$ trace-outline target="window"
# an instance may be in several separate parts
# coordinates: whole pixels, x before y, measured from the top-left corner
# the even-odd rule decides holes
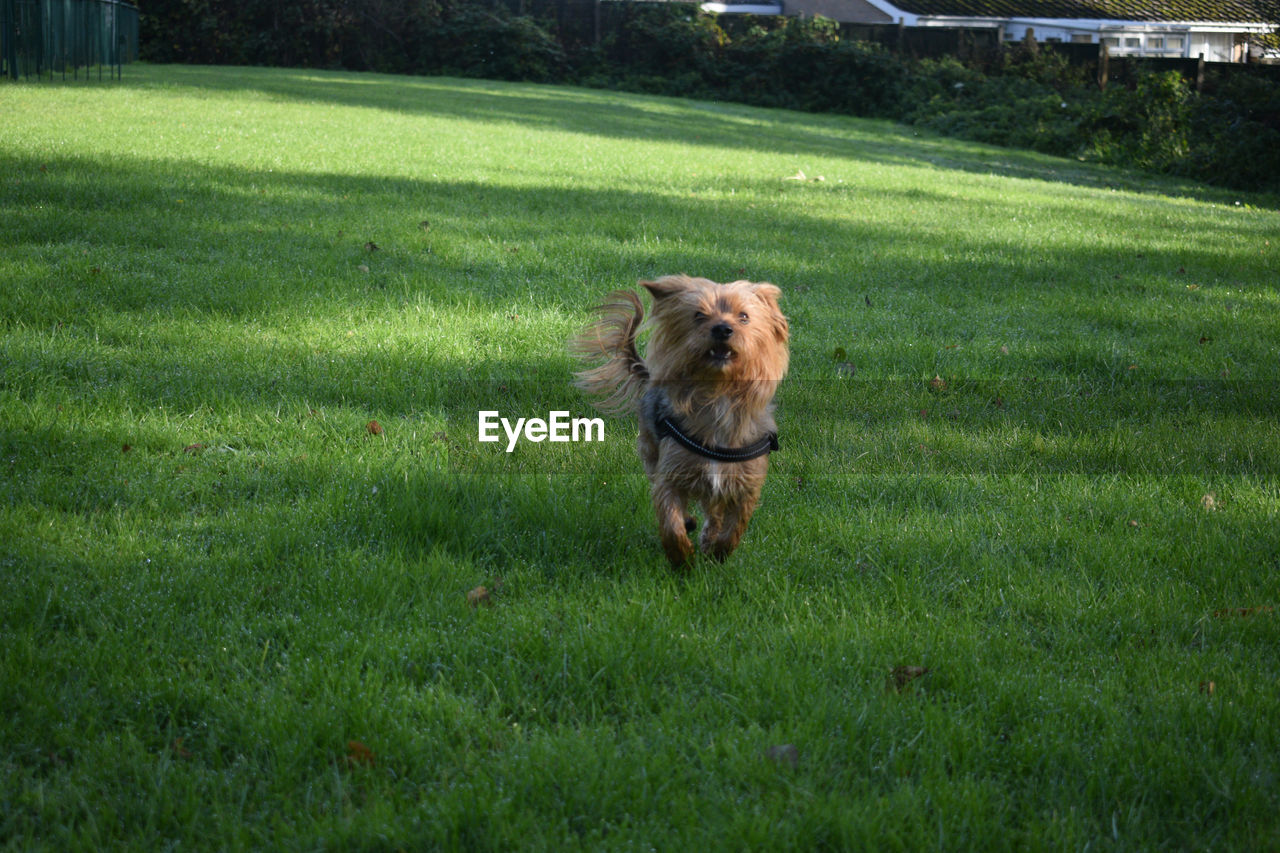
[[[1166,40],[1166,45],[1167,49],[1181,51],[1184,45],[1184,41],[1182,37],[1168,37]]]
[[[1071,43],[1092,43],[1093,41],[1092,36],[1088,34],[1073,34],[1071,38]]]
[[[1117,37],[1106,36],[1101,38],[1101,42],[1109,48],[1118,48],[1120,45],[1120,39]]]
[[[1124,46],[1127,48],[1134,48],[1141,49],[1141,37],[1125,37],[1124,42]]]
[[[1148,37],[1147,44],[1148,49],[1155,50],[1163,50],[1165,46],[1165,40],[1163,37],[1151,36],[1153,37]]]

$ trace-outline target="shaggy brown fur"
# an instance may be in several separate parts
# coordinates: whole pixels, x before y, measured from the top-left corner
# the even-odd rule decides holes
[[[674,568],[686,567],[695,548],[689,537],[696,523],[686,513],[691,500],[701,505],[706,519],[699,539],[702,552],[723,561],[736,547],[755,509],[768,468],[768,455],[740,462],[715,462],[654,431],[656,422],[666,414],[703,445],[732,448],[746,446],[776,431],[772,402],[778,383],[787,374],[789,327],[777,304],[781,292],[774,284],[739,281],[721,285],[706,279],[675,275],[639,283],[652,295],[652,312],[646,323],[640,297],[632,291],[616,291],[598,310],[598,319],[571,342],[571,351],[587,362],[603,362],[576,373],[578,387],[599,399],[597,406],[608,412],[631,411],[639,418],[638,451],[648,478],[664,551]],[[643,327],[651,331],[644,356],[639,355],[637,336]]]

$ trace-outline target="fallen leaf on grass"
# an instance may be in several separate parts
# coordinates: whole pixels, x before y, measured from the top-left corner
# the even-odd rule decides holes
[[[502,590],[504,582],[500,577],[488,578],[485,585],[480,585],[468,592],[467,597],[468,604],[474,609],[482,605],[492,607],[495,603],[494,599]]]
[[[782,180],[805,182],[803,181],[825,182],[825,176],[819,175],[811,178],[805,175],[805,174],[802,170],[798,170],[796,174],[792,176],[787,176]]]
[[[180,737],[176,737],[171,744],[171,750],[178,758],[185,759],[189,759],[193,757],[192,753],[183,746],[184,739]]]
[[[122,445],[121,452],[127,454],[132,450],[132,446],[128,443]]]
[[[370,435],[379,436],[384,434],[384,429],[377,420],[370,420],[366,426],[367,431]]]
[[[797,767],[799,760],[799,755],[797,747],[792,744],[783,744],[768,747],[764,753],[765,757],[776,764],[793,769]]]
[[[205,449],[205,445],[201,443],[194,443],[186,446],[182,452],[192,455],[198,454]]]
[[[1222,619],[1236,617],[1241,618],[1245,618],[1257,615],[1268,615],[1273,614],[1275,610],[1274,606],[1254,606],[1256,607],[1236,608],[1226,608],[1215,610],[1213,614],[1215,618]]]
[[[890,692],[900,692],[912,682],[925,675],[930,671],[927,667],[911,665],[899,665],[893,669],[886,683],[886,690]]]
[[[1217,510],[1219,506],[1215,493],[1209,492],[1204,495],[1201,500],[1201,505],[1204,510],[1209,511]]]
[[[942,391],[947,389],[947,383],[938,375],[936,375],[929,383],[931,389],[935,391]]]
[[[1215,682],[1211,681],[1202,681],[1199,685],[1199,692],[1208,695],[1212,695],[1215,689]]]
[[[351,767],[362,766],[373,767],[376,763],[376,755],[368,746],[357,740],[348,740],[347,745],[347,752],[345,758],[346,764]]]

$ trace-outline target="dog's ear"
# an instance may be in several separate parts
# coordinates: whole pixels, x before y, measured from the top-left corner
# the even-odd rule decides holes
[[[776,308],[783,291],[777,286],[767,282],[752,283],[751,289],[757,296],[769,303]]]
[[[778,286],[765,282],[752,284],[752,290],[761,301],[765,303],[769,310],[769,319],[772,325],[775,335],[780,342],[785,344],[789,338],[789,327],[787,319],[780,309],[778,301],[782,293]]]
[[[656,301],[687,290],[689,286],[689,278],[684,275],[668,275],[653,281],[640,281],[639,284],[647,290]]]

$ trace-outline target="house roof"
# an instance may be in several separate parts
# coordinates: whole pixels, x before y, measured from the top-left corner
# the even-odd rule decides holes
[[[911,14],[929,16],[1127,20],[1131,21],[1280,22],[1280,0],[890,0],[893,6]]]

